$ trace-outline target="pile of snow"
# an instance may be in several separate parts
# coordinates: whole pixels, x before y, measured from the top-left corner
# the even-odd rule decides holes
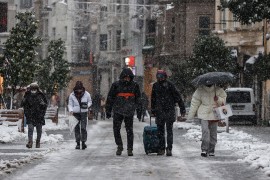
[[[15,169],[18,167],[30,162],[35,159],[39,159],[43,158],[43,156],[52,151],[58,150],[58,148],[53,148],[49,147],[47,148],[42,148],[40,152],[33,151],[32,153],[31,150],[28,154],[24,153],[23,154],[28,156],[23,158],[11,160],[4,160],[0,159],[0,174],[10,173]],[[45,144],[55,144],[63,141],[64,139],[62,134],[53,134],[47,135],[46,131],[51,130],[60,130],[67,129],[69,128],[67,122],[67,117],[62,115],[59,115],[59,119],[58,124],[52,123],[52,121],[47,119],[46,120],[46,125],[43,126],[43,130],[41,140],[42,146]],[[4,122],[0,127],[0,143],[11,143],[11,144],[15,142],[27,142],[28,138],[27,133],[28,135],[28,129],[26,126],[24,134],[18,131],[18,126],[9,126],[9,124]],[[36,139],[36,128],[33,135],[33,139]],[[21,148],[26,148],[24,143]],[[20,152],[16,154],[20,155]]]
[[[256,169],[260,169],[265,172],[266,175],[270,176],[270,145],[266,143],[262,142],[258,139],[249,134],[242,131],[237,131],[231,128],[229,133],[223,132],[218,134],[218,145],[222,148],[234,151],[238,155],[245,158],[238,159],[239,162],[244,162],[250,164],[252,168]],[[185,138],[192,139],[196,141],[201,141],[201,126],[190,123],[183,122],[179,122],[174,125],[180,129],[186,129],[187,133],[184,136]]]

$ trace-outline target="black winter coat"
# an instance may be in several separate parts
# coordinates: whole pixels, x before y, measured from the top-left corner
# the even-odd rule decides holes
[[[153,85],[151,99],[151,109],[153,114],[156,114],[161,113],[164,111],[174,110],[176,102],[179,105],[181,114],[186,112],[185,108],[184,103],[179,92],[173,84],[169,81],[165,80],[166,81],[158,82],[154,83]]]
[[[133,80],[134,76],[131,70],[129,69],[125,69],[121,72],[120,76],[120,80],[113,83],[110,89],[107,97],[106,106],[106,112],[107,114],[111,114],[111,112],[120,114],[124,116],[134,116],[135,111],[139,103],[140,99],[140,92],[139,85],[135,82]],[[118,96],[118,93],[132,93],[136,96],[131,96],[127,98],[122,96]],[[123,79],[127,76],[131,77],[131,81],[127,82],[126,83]]]
[[[46,112],[47,106],[47,100],[45,96],[42,92],[38,91],[37,92],[36,94],[32,94],[31,92],[27,92],[25,93],[24,98],[22,102],[22,106],[24,109],[25,117],[26,115],[27,124],[32,124],[35,126],[38,124],[45,125],[45,121],[44,117]]]

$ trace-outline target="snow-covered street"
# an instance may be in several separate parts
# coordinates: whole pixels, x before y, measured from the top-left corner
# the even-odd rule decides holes
[[[57,179],[159,179],[253,179],[269,179],[269,169],[270,145],[266,143],[261,142],[256,138],[242,131],[238,131],[232,128],[229,134],[224,132],[218,134],[218,141],[215,157],[204,158],[200,156],[200,127],[191,123],[179,122],[174,124],[174,144],[172,157],[162,156],[157,156],[156,154],[146,155],[144,151],[142,135],[143,127],[149,123],[149,119],[144,123],[138,121],[134,118],[134,157],[128,157],[125,149],[121,157],[115,155],[116,146],[114,142],[112,127],[112,120],[98,121],[91,121],[88,126],[88,139],[87,143],[88,147],[86,150],[75,150],[75,143],[73,138],[73,134],[69,135],[68,126],[64,123],[66,118],[62,116],[60,123],[57,127],[49,124],[43,127],[47,131],[54,129],[56,133],[65,132],[64,137],[62,134],[54,135],[44,135],[43,139],[43,143],[39,151],[35,148],[29,150],[25,148],[25,144],[26,140],[22,137],[11,140],[11,143],[2,144],[0,151],[1,162],[0,163],[1,171],[0,179],[36,179],[40,180]],[[123,124],[122,135],[125,146],[126,134]],[[14,157],[23,155],[23,157],[12,160],[9,158]]]

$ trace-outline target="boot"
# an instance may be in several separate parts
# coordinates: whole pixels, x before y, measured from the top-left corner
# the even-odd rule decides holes
[[[120,156],[122,154],[123,148],[122,146],[118,146],[117,148],[116,155]]]
[[[158,155],[164,155],[165,154],[165,150],[159,150],[157,154]]]
[[[80,149],[80,142],[77,142],[77,144],[75,148],[76,149]]]
[[[166,150],[166,156],[172,156],[172,150],[168,148]]]
[[[28,141],[28,143],[26,145],[27,148],[32,148],[33,142],[34,141]]]
[[[128,153],[127,151],[128,156],[133,156],[133,151],[132,153],[133,150],[132,149],[128,149]]]
[[[40,148],[40,140],[36,140],[36,148]]]
[[[83,140],[82,145],[82,150],[86,149],[87,147],[87,146]]]

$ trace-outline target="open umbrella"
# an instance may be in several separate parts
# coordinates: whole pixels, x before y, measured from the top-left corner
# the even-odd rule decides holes
[[[205,74],[204,74],[197,77],[191,82],[195,87],[202,85],[214,85],[212,84],[219,85],[231,83],[234,81],[234,75],[232,73],[226,72],[210,72]]]

